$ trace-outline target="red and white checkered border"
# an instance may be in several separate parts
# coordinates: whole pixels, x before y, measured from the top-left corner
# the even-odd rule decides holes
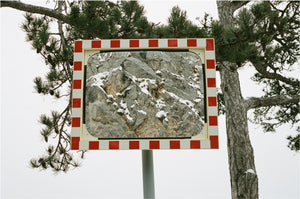
[[[176,149],[219,149],[218,128],[217,92],[216,87],[216,77],[215,54],[214,39],[210,38],[188,38],[186,39],[128,39],[124,40],[120,39],[108,40],[75,40],[74,55],[73,87],[72,90],[72,117],[71,140],[71,150],[131,150]],[[152,49],[177,49],[200,50],[204,52],[204,59],[206,74],[206,100],[208,128],[208,139],[202,139],[198,140],[192,139],[139,139],[113,140],[91,140],[89,141],[81,140],[82,129],[83,85],[83,72],[85,57],[85,52],[92,50],[97,50],[101,51],[108,50],[131,50],[139,49],[143,50]]]

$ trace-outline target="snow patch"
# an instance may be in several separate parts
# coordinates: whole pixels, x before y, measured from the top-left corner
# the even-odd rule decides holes
[[[184,80],[185,79],[183,75],[179,75],[171,72],[171,75],[175,76],[177,79]]]
[[[202,99],[199,98],[192,100],[196,103],[198,103],[202,101]]]
[[[112,52],[108,52],[110,53],[100,53],[98,54],[98,58],[100,62],[107,62],[109,58],[110,59],[112,55]]]
[[[167,107],[166,106],[165,102],[161,99],[159,99],[156,101],[156,105],[155,105],[157,109],[162,109],[163,107]]]
[[[116,111],[119,113],[124,113],[124,114],[128,120],[132,122],[133,120],[133,119],[130,115],[130,113],[126,103],[123,101],[123,98],[120,103],[120,107],[122,107]]]
[[[159,70],[158,69],[155,73],[159,75],[160,73],[161,75],[161,71]]]
[[[120,113],[124,114],[124,109],[119,108],[117,111],[117,113]]]
[[[192,102],[188,100],[183,99],[178,96],[175,94],[171,92],[165,91],[167,90],[162,90],[163,93],[167,93],[168,94],[172,97],[177,100],[181,103],[188,106],[194,113],[198,118],[199,113],[194,107],[195,104]]]
[[[135,76],[127,72],[127,75],[128,73],[130,79],[135,83],[137,83],[137,84],[143,93],[147,94],[147,95],[151,96],[151,95],[148,90],[149,83],[150,84],[156,84],[156,80],[155,79],[143,78],[138,78]]]
[[[140,82],[138,86],[139,86],[142,92],[148,95],[151,95],[148,90],[149,83],[150,82],[146,80],[148,79],[144,79],[140,81],[138,82]]]
[[[253,169],[249,169],[244,173],[248,174],[246,173],[256,174],[254,170]]]
[[[88,80],[88,81],[92,81],[92,82],[91,86],[95,86],[101,88],[101,90],[103,85],[104,87],[104,81],[106,81],[108,76],[113,72],[115,71],[122,70],[122,67],[120,66],[118,67],[113,69],[108,72],[107,71],[105,72],[99,73],[95,75],[90,77]]]
[[[160,119],[162,118],[166,118],[167,116],[167,112],[160,110],[162,111],[160,111],[156,113],[156,117]]]
[[[122,71],[122,66],[118,66],[120,67],[117,67],[111,70],[111,72],[114,72],[119,70]]]
[[[116,109],[118,106],[119,105],[115,102],[114,101],[113,105]]]
[[[113,95],[110,94],[106,96],[110,99],[115,99]]]
[[[202,72],[203,70],[202,71],[202,66],[198,65],[195,65],[195,68],[197,72]]]
[[[104,73],[99,73],[95,75],[90,77],[88,80],[90,80],[94,83],[91,84],[91,86],[96,86],[100,88],[103,88],[101,87],[105,84],[103,82],[105,81],[109,74],[109,72],[102,72]]]
[[[194,82],[198,82],[199,80],[199,74],[193,74],[191,78],[191,76],[188,78],[194,81]]]
[[[194,88],[199,89],[200,89],[200,85],[197,81],[197,84],[193,83],[189,83],[191,82],[187,83],[190,84],[188,85]]]
[[[147,113],[143,110],[138,110],[137,112],[141,113],[145,115],[147,115]]]

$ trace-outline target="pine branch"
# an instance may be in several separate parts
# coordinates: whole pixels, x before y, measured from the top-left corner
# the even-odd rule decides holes
[[[246,109],[248,110],[262,107],[275,106],[284,105],[294,103],[292,104],[296,104],[300,102],[300,95],[295,95],[291,97],[289,96],[278,95],[280,96],[264,97],[259,98],[255,97],[252,97],[246,100],[245,101]]]
[[[235,11],[245,5],[249,3],[251,1],[232,1],[231,3],[233,7],[234,12]]]
[[[61,40],[61,46],[63,46],[62,49],[65,47],[69,47],[68,46],[66,42],[66,39],[64,35],[63,29],[63,25],[61,21],[56,22],[58,23],[58,27],[59,33]],[[72,78],[72,74],[69,63],[68,62],[66,63],[67,67],[66,69],[64,65],[63,66],[64,70],[68,75],[68,77]],[[58,1],[58,12],[61,13],[62,11],[63,3],[65,2],[61,1]],[[71,81],[70,79],[69,81]]]
[[[0,7],[8,7],[23,11],[31,13],[33,13],[45,15],[56,19],[65,23],[67,23],[67,19],[65,15],[55,10],[39,6],[32,5],[30,4],[26,4],[19,1],[3,1],[1,0],[0,3]]]
[[[290,85],[296,87],[298,87],[300,83],[299,80],[295,80],[290,78],[285,77],[277,73],[272,73],[267,71],[265,66],[263,66],[252,61],[252,63],[256,70],[265,78],[271,79],[275,79]]]

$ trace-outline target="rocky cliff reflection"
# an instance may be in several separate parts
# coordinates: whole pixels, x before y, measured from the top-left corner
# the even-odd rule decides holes
[[[88,61],[86,72],[85,121],[88,132],[92,135],[101,138],[129,138],[190,137],[200,133],[204,124],[204,99],[203,70],[200,58],[195,54],[191,52],[144,51],[129,51],[127,52],[103,52],[93,55]]]

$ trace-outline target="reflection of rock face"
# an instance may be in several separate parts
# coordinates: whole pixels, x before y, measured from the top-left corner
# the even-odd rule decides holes
[[[203,128],[204,106],[202,65],[200,59],[196,54],[189,52],[136,51],[130,52],[107,52],[96,54],[89,59],[86,73],[86,106],[85,110],[87,130],[91,135],[102,138],[142,138],[165,137],[190,137],[199,134]]]

